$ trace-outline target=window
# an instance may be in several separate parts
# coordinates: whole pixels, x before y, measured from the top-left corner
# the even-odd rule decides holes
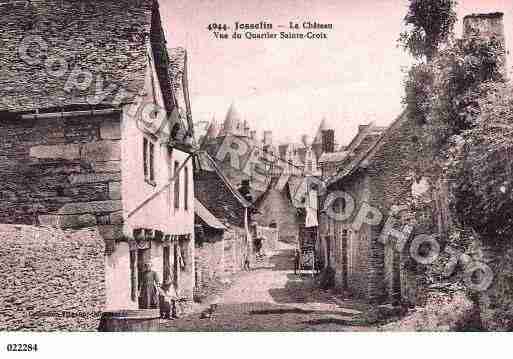
[[[144,136],[143,141],[143,156],[144,176],[145,180],[150,183],[154,185],[155,183],[154,163],[155,159],[154,148],[155,148],[154,143],[150,140]]]
[[[180,196],[180,175],[178,171],[180,166],[179,162],[175,160],[174,165],[174,175],[175,179],[174,180],[174,206],[175,210],[180,208],[179,204],[181,203],[179,202]]]
[[[184,208],[187,212],[188,208],[188,203],[189,181],[189,177],[188,168],[187,165],[184,169]]]

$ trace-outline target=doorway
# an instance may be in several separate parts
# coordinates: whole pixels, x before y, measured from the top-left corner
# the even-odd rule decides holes
[[[150,248],[146,248],[148,249],[137,249],[137,281],[139,289],[143,280],[143,276],[145,264],[150,263],[151,263],[151,252]],[[139,304],[138,302],[139,309],[143,309],[141,308],[140,297],[139,300]]]

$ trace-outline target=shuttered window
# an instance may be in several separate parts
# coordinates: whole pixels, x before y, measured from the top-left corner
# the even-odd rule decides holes
[[[179,210],[180,206],[180,175],[178,171],[180,165],[178,161],[175,161],[174,164],[174,208]]]
[[[186,166],[184,170],[184,208],[187,212],[188,208],[188,204],[189,190],[189,178],[188,167]]]
[[[155,146],[153,142],[144,136],[143,141],[143,171],[145,180],[153,185],[155,182],[155,168],[154,164],[155,160]]]

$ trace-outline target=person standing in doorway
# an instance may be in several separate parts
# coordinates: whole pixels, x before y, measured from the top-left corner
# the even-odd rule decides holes
[[[144,269],[141,280],[139,284],[139,309],[159,309],[159,295],[160,281],[157,273],[154,271],[152,269],[151,263],[144,263]]]

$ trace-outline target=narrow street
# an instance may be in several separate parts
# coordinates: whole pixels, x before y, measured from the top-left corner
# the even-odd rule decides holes
[[[218,306],[215,320],[200,318],[200,313],[196,313],[174,320],[161,320],[161,330],[166,331],[357,331],[372,330],[373,328],[361,324],[360,314],[367,308],[364,304],[335,299],[333,295],[328,292],[317,289],[311,274],[295,275],[293,271],[293,260],[294,252],[293,247],[287,244],[280,243],[277,251],[268,254],[268,258],[263,264],[249,272],[243,272],[236,276],[231,287],[221,295],[221,299]]]

